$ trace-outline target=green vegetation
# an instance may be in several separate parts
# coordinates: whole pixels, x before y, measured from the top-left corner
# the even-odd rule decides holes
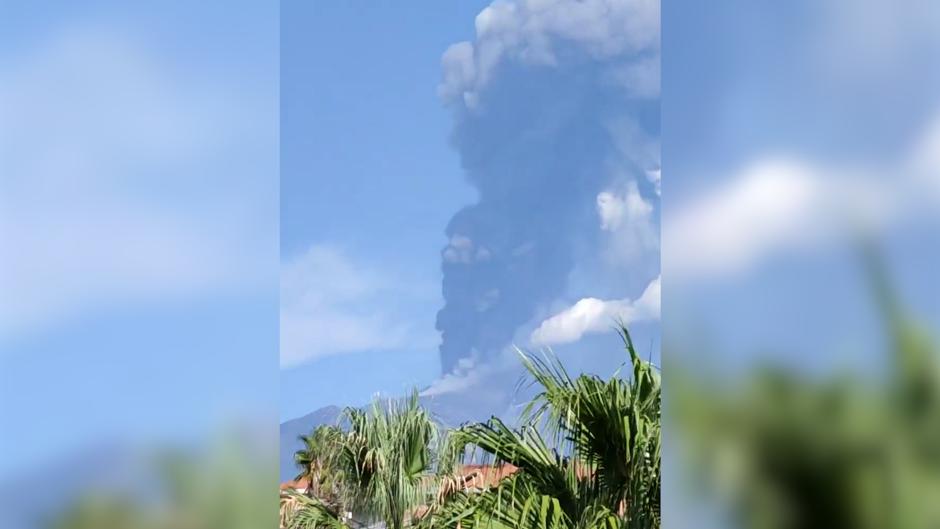
[[[886,369],[874,376],[864,377],[850,374],[812,379],[804,373],[766,367],[736,383],[704,381],[682,370],[681,366],[669,366],[670,404],[667,415],[675,427],[677,467],[687,470],[684,482],[695,496],[725,507],[729,522],[739,527],[766,529],[797,529],[809,527],[878,529],[885,528],[926,529],[940,526],[940,507],[934,499],[940,498],[940,368],[937,345],[897,303],[882,271],[875,269],[873,282],[886,327],[887,348]]]
[[[247,442],[238,431],[224,434],[207,452],[162,451],[152,457],[144,457],[139,461],[141,468],[134,473],[138,481],[136,489],[117,492],[111,487],[85,493],[73,503],[59,507],[57,493],[36,491],[49,497],[49,517],[44,520],[36,520],[33,526],[54,529],[253,529],[272,526],[274,514],[272,505],[277,477],[275,461],[270,460],[254,444]]]
[[[399,529],[410,523],[416,510],[426,506],[440,480],[435,471],[452,471],[440,455],[446,453],[446,437],[426,411],[418,405],[417,392],[404,401],[375,401],[367,411],[350,408],[345,410],[342,422],[347,425],[344,429],[331,425],[318,427],[308,436],[302,436],[305,447],[294,455],[301,472],[297,477],[309,480],[310,485],[305,496],[289,495],[282,501],[283,523],[291,527],[346,527],[361,524],[359,520],[382,521],[388,528]]]
[[[312,481],[307,495],[288,494],[282,501],[282,524],[293,529],[354,527],[381,520],[389,528],[417,527],[488,528],[652,528],[660,525],[660,376],[654,367],[639,357],[625,328],[621,333],[633,370],[630,380],[615,376],[606,381],[586,374],[573,379],[555,358],[540,359],[519,351],[523,363],[540,391],[524,411],[520,426],[514,430],[495,417],[485,423],[470,424],[449,432],[440,430],[418,403],[416,393],[404,402],[374,403],[368,411],[346,410],[346,428],[322,426],[304,438],[305,448],[296,454],[301,475]],[[491,465],[515,470],[498,482],[474,488],[468,487],[459,469],[474,456]]]

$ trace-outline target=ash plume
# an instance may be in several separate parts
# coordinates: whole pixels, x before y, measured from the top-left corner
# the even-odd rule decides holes
[[[648,176],[659,170],[659,2],[627,0],[533,1],[495,2],[477,16],[475,41],[453,44],[443,56],[440,96],[455,116],[451,143],[459,153],[466,177],[479,193],[477,202],[458,211],[445,228],[449,243],[442,251],[444,307],[438,312],[436,328],[442,333],[440,352],[443,373],[458,369],[462,359],[485,360],[512,342],[515,333],[542,309],[563,295],[580,252],[601,245],[598,215],[598,195],[634,181],[647,196],[656,195],[658,183]]]

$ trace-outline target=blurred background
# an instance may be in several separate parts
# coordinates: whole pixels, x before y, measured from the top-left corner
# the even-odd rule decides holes
[[[663,497],[664,524],[676,527],[934,527],[940,519],[935,503],[940,477],[937,455],[940,415],[937,332],[940,327],[940,235],[940,6],[932,1],[663,3],[663,163],[662,266],[667,450]]]
[[[37,3],[4,1],[0,9],[0,527],[259,527],[275,520],[279,408],[279,9],[277,3]],[[662,3],[661,145],[664,201],[661,205],[662,345],[667,412],[663,521],[668,527],[937,527],[940,512],[940,368],[937,364],[940,294],[940,6],[928,0]]]
[[[0,526],[9,528],[63,526],[261,526],[275,520],[278,370],[278,3],[166,2],[144,4],[120,2],[4,2],[0,6],[0,430]]]

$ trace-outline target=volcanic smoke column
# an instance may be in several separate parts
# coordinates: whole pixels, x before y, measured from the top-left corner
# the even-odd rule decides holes
[[[485,359],[510,343],[516,331],[543,307],[563,294],[578,251],[597,244],[597,195],[619,180],[641,181],[652,187],[645,175],[658,168],[659,104],[659,2],[599,0],[533,1],[497,2],[482,11],[476,19],[476,41],[452,45],[442,58],[443,78],[439,93],[454,115],[453,146],[458,150],[467,179],[478,191],[478,201],[456,213],[445,230],[450,243],[442,251],[444,306],[437,315],[437,329],[442,332],[441,359],[443,373],[451,373],[462,359]]]

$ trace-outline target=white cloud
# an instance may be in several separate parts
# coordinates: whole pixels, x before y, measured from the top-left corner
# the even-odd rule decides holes
[[[599,217],[601,229],[606,232],[608,237],[606,251],[615,263],[629,263],[651,251],[657,251],[659,247],[659,234],[653,220],[653,205],[640,195],[636,181],[630,181],[622,191],[608,190],[598,194],[596,200],[596,209]]]
[[[533,344],[543,346],[568,343],[579,340],[584,334],[602,332],[610,330],[621,320],[625,325],[640,321],[659,320],[660,314],[661,279],[658,277],[650,282],[640,297],[634,301],[629,299],[611,300],[602,300],[595,298],[584,298],[568,308],[542,322],[532,334],[530,339]]]
[[[730,183],[713,191],[693,204],[664,219],[663,238],[663,264],[667,277],[737,271],[745,267],[773,246],[799,242],[815,228],[811,219],[821,197],[820,185],[813,170],[795,162],[772,160],[754,166]]]
[[[426,305],[430,303],[422,297],[430,295],[424,286],[404,281],[397,275],[354,262],[335,246],[314,245],[303,254],[283,264],[281,272],[281,306],[280,310],[281,368],[291,367],[330,355],[370,351],[383,351],[403,347],[435,347],[437,338],[436,333],[417,330],[411,317],[411,304]]]
[[[940,114],[937,114],[928,125],[925,132],[915,143],[909,155],[910,161],[909,165],[913,181],[913,188],[924,192],[923,198],[932,203],[940,202]]]
[[[276,139],[276,108],[230,87],[201,84],[186,73],[174,71],[153,47],[103,27],[65,30],[7,55],[0,76],[0,166],[3,187],[0,196],[0,337],[23,336],[93,312],[194,296],[222,289],[257,288],[259,283],[274,277],[276,244],[276,191],[277,150],[272,148]]]
[[[559,59],[555,47],[560,42],[577,46],[596,59],[607,60],[644,51],[658,52],[660,36],[660,4],[658,0],[523,0],[513,1],[497,0],[479,13],[475,21],[476,39],[474,43],[462,42],[451,46],[442,57],[443,79],[438,91],[445,101],[460,99],[471,108],[476,100],[478,92],[486,86],[498,65],[505,60],[512,60],[531,65],[555,65]],[[648,59],[636,63],[620,64],[615,70],[637,93],[648,94],[658,90],[658,56],[654,64]]]
[[[823,243],[864,233],[875,233],[893,226],[925,215],[937,221],[937,206],[940,200],[940,118],[933,120],[904,156],[887,166],[862,168],[808,163],[786,158],[764,159],[750,166],[724,184],[689,203],[672,208],[673,213],[663,218],[663,267],[667,276],[677,281],[712,278],[749,270],[778,252],[817,248]]]
[[[601,229],[608,231],[616,231],[635,223],[649,224],[653,209],[652,205],[641,197],[635,182],[630,182],[624,194],[613,191],[604,191],[598,194],[596,199],[597,205],[597,211],[601,221]]]

